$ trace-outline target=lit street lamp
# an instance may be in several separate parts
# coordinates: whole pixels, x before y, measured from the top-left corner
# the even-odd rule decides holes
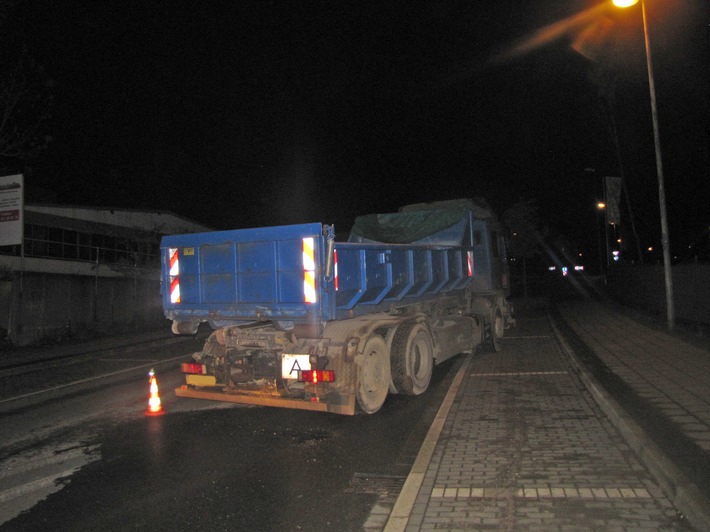
[[[604,214],[604,229],[605,253],[606,259],[605,259],[607,270],[609,267],[609,248],[608,223],[607,206],[605,202],[597,202],[597,209]],[[600,248],[600,254],[602,251]],[[600,263],[601,265],[601,258]]]
[[[667,318],[667,325],[669,330],[674,329],[675,317],[673,298],[673,291],[670,255],[670,246],[666,210],[666,203],[662,162],[655,88],[647,24],[646,10],[644,0],[640,0],[642,13],[646,57],[650,95],[657,174],[658,178],[660,213],[665,283]],[[635,5],[639,0],[612,0],[613,5],[623,8]]]

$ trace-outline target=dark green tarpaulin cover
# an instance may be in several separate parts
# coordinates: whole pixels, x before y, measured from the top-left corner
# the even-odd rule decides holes
[[[350,241],[365,239],[377,242],[390,243],[411,243],[424,239],[462,222],[464,227],[469,211],[473,211],[476,218],[486,218],[491,216],[488,207],[468,199],[463,199],[438,202],[414,204],[400,208],[398,213],[364,215],[356,218],[351,231]]]

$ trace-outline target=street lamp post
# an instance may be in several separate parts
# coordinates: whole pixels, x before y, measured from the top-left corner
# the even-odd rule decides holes
[[[608,209],[607,211],[606,197],[605,200],[597,203],[597,209],[601,212],[603,212],[604,234],[604,239],[605,243],[604,247],[606,268],[609,269],[610,264],[609,260],[610,252],[609,248],[608,221]]]
[[[673,330],[675,323],[675,315],[673,299],[673,287],[670,254],[670,246],[666,210],[666,202],[661,151],[655,88],[646,13],[645,0],[640,0],[641,6],[649,87],[654,138],[654,143],[659,193],[660,215],[662,239],[667,317],[667,325],[669,330]],[[611,0],[615,6],[624,8],[637,4],[639,0]]]

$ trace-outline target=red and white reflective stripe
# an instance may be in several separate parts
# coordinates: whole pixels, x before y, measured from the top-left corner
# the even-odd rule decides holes
[[[338,265],[337,254],[337,250],[334,250],[334,287],[337,292],[338,289]]]
[[[175,276],[179,275],[179,261],[178,248],[169,248],[169,276]]]
[[[304,281],[304,301],[307,303],[317,303],[317,298],[315,286],[315,243],[313,237],[303,238],[303,251],[302,255],[303,259]]]
[[[170,277],[170,295],[171,303],[180,303],[180,296],[179,277]]]
[[[472,277],[473,275],[474,259],[473,255],[473,251],[468,251],[467,253],[468,277]]]
[[[169,264],[170,286],[170,297],[171,303],[180,303],[179,269],[179,257],[178,248],[169,248]]]

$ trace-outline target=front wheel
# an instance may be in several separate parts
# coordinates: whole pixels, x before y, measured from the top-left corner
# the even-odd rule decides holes
[[[390,360],[387,346],[384,340],[378,336],[373,336],[366,342],[359,370],[359,382],[356,398],[359,409],[363,412],[369,414],[375,413],[383,406],[389,390],[390,376]]]

